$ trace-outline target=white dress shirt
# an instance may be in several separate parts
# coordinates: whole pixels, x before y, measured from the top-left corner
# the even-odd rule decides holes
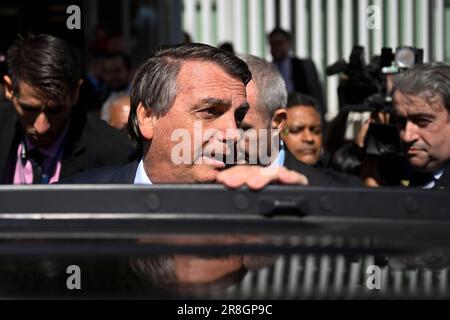
[[[149,184],[151,185],[152,183],[144,169],[143,159],[141,159],[137,168],[134,181],[134,184]]]
[[[436,181],[440,179],[444,171],[443,169],[442,169],[434,173],[433,174],[433,179],[424,186],[423,185],[423,189],[431,189],[435,186],[436,182]]]
[[[144,169],[143,159],[141,159],[138,165],[135,176],[134,183],[135,184],[142,184],[151,185],[152,183]],[[280,149],[276,159],[274,161],[270,166],[271,167],[277,167],[282,166],[284,165],[285,157],[285,153],[284,144],[282,141],[280,144]]]

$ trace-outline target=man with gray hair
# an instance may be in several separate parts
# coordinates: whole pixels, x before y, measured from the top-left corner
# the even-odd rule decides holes
[[[419,173],[413,175],[410,182],[410,186],[420,186],[425,189],[448,189],[450,185],[450,117],[449,113],[450,107],[450,66],[442,63],[420,65],[395,75],[392,93],[395,112],[395,120],[400,132],[400,138],[404,146],[406,157],[410,165]]]
[[[251,73],[244,62],[232,54],[204,44],[186,44],[160,48],[138,68],[132,81],[130,114],[128,125],[130,136],[137,144],[143,156],[141,160],[121,168],[110,168],[76,177],[66,182],[87,183],[127,183],[142,184],[165,183],[221,183],[231,188],[239,187],[244,185],[257,190],[274,181],[295,184],[308,184],[305,175],[282,168],[270,173],[257,166],[235,166],[232,171],[226,170],[228,166],[237,165],[236,161],[228,161],[240,137],[240,127],[248,109],[246,94],[246,86],[251,79]],[[246,173],[237,175],[235,170]]]
[[[242,122],[241,128],[245,130],[256,129],[259,138],[265,135],[260,134],[261,130],[267,130],[267,141],[274,143],[278,140],[279,145],[277,158],[272,156],[274,160],[271,166],[280,166],[300,173],[304,175],[308,178],[309,184],[314,185],[330,186],[334,185],[343,186],[361,186],[360,180],[348,175],[340,174],[332,170],[315,168],[297,160],[289,150],[285,148],[283,142],[279,137],[280,132],[284,132],[286,128],[287,111],[286,109],[288,96],[285,83],[279,72],[274,65],[261,58],[250,55],[242,55],[241,57],[247,64],[252,74],[252,79],[247,86],[247,100],[249,104],[249,109]],[[269,144],[266,145],[258,140],[258,153],[262,148],[275,149]],[[247,148],[247,152],[251,153],[251,148]],[[245,177],[245,172],[241,174]]]
[[[122,91],[117,93],[110,96],[105,102],[102,107],[101,114],[101,119],[107,122],[110,126],[119,130],[127,132],[127,128],[128,118],[130,111],[130,93],[126,91]]]
[[[261,58],[250,55],[242,55],[241,57],[247,64],[252,74],[252,78],[247,87],[247,97],[249,101],[254,102],[255,108],[250,108],[245,118],[248,124],[255,128],[268,128],[273,126],[278,128],[279,125],[285,117],[287,101],[287,90],[283,79],[274,65]],[[273,124],[270,124],[273,120],[277,121]]]

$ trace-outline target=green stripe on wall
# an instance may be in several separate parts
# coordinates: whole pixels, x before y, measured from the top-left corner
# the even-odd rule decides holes
[[[390,27],[389,17],[388,2],[390,0],[384,0],[383,3],[383,13],[382,13],[384,18],[383,21],[383,45],[384,47],[388,47],[390,42],[390,37],[389,33]]]
[[[242,4],[241,8],[243,11],[243,16],[246,17],[244,24],[243,23],[244,28],[243,32],[244,48],[243,46],[244,52],[249,52],[250,47],[249,44],[249,17],[249,5],[248,0],[241,0]]]
[[[422,38],[421,31],[424,26],[424,22],[421,19],[421,12],[420,5],[422,0],[414,0],[414,10],[415,8],[414,17],[415,17],[414,22],[414,28],[415,40],[414,45],[417,47],[422,47]]]
[[[260,18],[259,16],[260,22],[260,27],[263,32],[260,33],[260,56],[263,57],[265,56],[265,34],[264,29],[265,31],[264,18],[265,8],[263,0],[259,0],[259,4],[261,8],[260,13]]]
[[[450,62],[450,41],[448,41],[448,37],[450,37],[450,5],[449,1],[446,1],[445,6],[446,4],[444,16],[445,22],[444,36],[445,42],[445,60],[446,62]]]
[[[201,10],[198,10],[199,6],[197,3],[195,12],[196,28],[196,38],[195,40],[200,42],[202,38],[202,32],[203,28],[202,27]]]
[[[211,19],[212,23],[211,29],[212,33],[212,39],[214,47],[219,45],[218,40],[218,21],[217,14],[218,16],[217,8],[217,4],[214,2],[212,5],[213,8],[212,13]]]

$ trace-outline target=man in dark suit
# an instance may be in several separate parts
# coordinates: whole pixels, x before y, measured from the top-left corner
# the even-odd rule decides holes
[[[49,35],[29,35],[17,41],[8,51],[7,57],[9,72],[3,78],[5,85],[5,95],[10,103],[0,107],[0,182],[17,184],[46,183],[56,182],[63,178],[97,167],[128,162],[134,150],[129,140],[100,120],[83,113],[81,107],[76,106],[81,82],[81,65],[78,52],[63,40]]]
[[[445,190],[450,189],[450,89],[450,66],[442,63],[418,65],[395,76],[392,93],[397,125],[400,131],[400,137],[403,144],[408,162],[416,172],[412,174],[410,185],[420,187],[424,189]]]
[[[246,94],[246,87],[252,76],[246,64],[231,53],[204,44],[186,44],[157,50],[150,58],[139,67],[132,81],[130,115],[128,125],[131,136],[139,146],[143,156],[141,160],[123,167],[112,167],[93,171],[65,181],[71,183],[126,183],[143,184],[166,183],[221,183],[232,188],[246,185],[251,188],[259,189],[272,182],[308,184],[304,175],[284,168],[275,172],[268,173],[257,166],[239,165],[233,151],[240,137],[240,127],[248,109]],[[239,170],[242,174],[236,175],[234,170]],[[234,167],[227,170],[228,165]]]
[[[269,35],[269,39],[273,61],[275,65],[280,72],[285,82],[288,93],[297,92],[312,96],[317,102],[320,107],[322,115],[326,112],[326,107],[322,88],[316,67],[314,63],[311,59],[299,59],[290,55],[289,53],[291,48],[291,34],[280,28],[275,28]]]
[[[274,141],[275,145],[267,144],[269,150],[272,150],[270,167],[280,166],[298,172],[306,176],[310,185],[331,186],[362,186],[361,182],[358,178],[333,171],[328,169],[316,168],[299,160],[285,147],[283,142],[279,136],[280,132],[285,132],[286,128],[287,111],[286,108],[288,95],[281,75],[273,65],[263,59],[249,55],[241,56],[249,67],[252,74],[252,79],[247,86],[247,97],[249,105],[249,110],[242,122],[241,129],[248,130],[257,130],[259,137],[265,137],[259,133],[265,130],[269,130],[270,141]],[[267,145],[258,140],[258,148],[254,149],[261,153],[260,148]]]

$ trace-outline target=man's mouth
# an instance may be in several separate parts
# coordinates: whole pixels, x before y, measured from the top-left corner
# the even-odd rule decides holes
[[[213,152],[210,154],[206,153],[208,154],[203,153],[201,156],[196,159],[195,164],[204,164],[220,170],[225,168],[226,166],[227,160],[226,155]]]
[[[51,135],[47,133],[41,135],[34,133],[32,133],[27,135],[28,139],[37,147],[46,146],[50,144],[52,139]]]
[[[226,167],[226,165],[224,161],[223,160],[219,160],[215,158],[212,158],[204,155],[197,159],[196,164],[205,164],[213,167],[218,169],[222,169]]]
[[[302,149],[300,152],[301,154],[306,155],[313,155],[317,152],[316,151],[315,149]]]
[[[219,170],[222,170],[226,168],[231,167],[235,165],[239,162],[238,157],[244,156],[237,151],[234,147],[230,149],[224,147],[223,150],[218,151],[219,148],[211,149],[207,147],[199,151],[199,155],[195,160],[194,164],[204,164],[212,167]]]
[[[421,151],[421,149],[415,148],[409,148],[407,149],[407,153],[409,156],[413,156],[417,154]]]

